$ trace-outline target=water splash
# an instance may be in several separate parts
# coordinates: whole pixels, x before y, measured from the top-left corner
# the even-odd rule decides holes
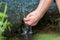
[[[33,31],[32,33],[32,27],[31,27],[23,22],[22,31],[23,31],[22,35],[23,35],[25,40],[31,40],[32,35]],[[26,16],[26,10],[24,10],[25,8],[22,9],[23,14],[23,18],[27,17]]]
[[[31,40],[32,35],[33,31],[32,33],[32,27],[29,26],[24,23],[23,22],[22,31],[23,31],[22,34],[25,40]]]

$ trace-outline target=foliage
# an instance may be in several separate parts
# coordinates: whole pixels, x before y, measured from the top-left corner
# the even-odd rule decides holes
[[[8,20],[6,19],[5,21],[5,18],[9,17],[6,15],[7,9],[7,3],[5,6],[4,12],[0,12],[0,40],[3,40],[4,36],[3,38],[2,34],[9,24]],[[1,1],[0,6],[1,8],[2,3]]]
[[[12,33],[11,35],[15,34],[17,30],[17,32],[20,32],[20,29],[22,29],[20,28],[21,27],[21,25],[23,23],[22,20],[24,16],[26,16],[29,12],[32,12],[37,6],[38,5],[38,1],[37,0],[28,0],[26,1],[26,0],[0,0],[0,1],[3,1],[0,3],[0,5],[2,5],[2,2],[4,3],[4,5],[7,3],[8,9],[7,9],[7,15],[6,14],[4,15],[4,12],[0,12],[0,15],[3,15],[0,17],[1,22],[0,22],[0,25],[3,25],[6,26],[6,24],[8,25],[10,23],[8,23],[8,20],[13,24]],[[40,21],[41,23],[39,23],[39,25],[38,25],[39,27],[36,27],[36,29],[34,31],[39,28],[41,29],[41,27],[43,28],[45,28],[46,24],[48,28],[50,24],[54,25],[58,21],[55,16],[58,13],[58,11],[56,7],[56,5],[50,8],[49,9],[45,16],[42,18],[43,20],[41,21],[40,19]],[[4,18],[7,18],[7,15],[8,15],[8,20],[6,20],[4,21]],[[4,18],[2,19],[2,16],[4,15]],[[10,31],[11,30],[10,27],[8,27]],[[4,29],[3,32],[5,29],[4,28],[6,27],[0,29]],[[57,21],[55,22],[55,18]],[[6,13],[6,10],[4,10],[5,12]],[[42,24],[44,27],[41,26]],[[1,9],[2,10],[4,6]],[[51,26],[50,28],[53,27]],[[8,34],[8,31],[7,34]],[[42,21],[44,21],[42,22]],[[30,3],[31,2],[31,3]],[[1,7],[1,6],[0,6]],[[2,19],[2,20],[1,20]],[[3,21],[2,20],[3,20]],[[59,23],[59,22],[58,22]],[[60,25],[60,24],[59,24]],[[2,26],[1,26],[2,27]],[[40,26],[41,26],[41,27]]]
[[[60,18],[56,18],[58,19],[55,19],[56,24],[57,28],[56,26],[56,31],[60,32]]]
[[[23,17],[24,17],[25,14],[25,17],[28,13],[32,11],[37,7],[38,3],[39,0],[1,0],[5,5],[7,3],[8,8],[7,11],[8,17],[9,15],[8,19],[13,25],[14,27],[18,26],[16,27],[21,26]],[[13,20],[13,18],[14,18],[14,19]]]
[[[38,0],[0,0],[1,1],[4,3],[3,5],[5,5],[7,3],[8,9],[7,9],[8,21],[10,21],[13,24],[13,28],[11,28],[12,29],[11,32],[12,34],[11,35],[14,35],[16,33],[16,30],[18,32],[22,31],[20,29],[22,29],[21,27],[22,27],[21,25],[22,25],[23,22],[22,21],[25,15],[25,16],[32,11],[37,7],[36,5],[38,5]],[[5,34],[9,36],[8,32]],[[2,10],[4,6],[1,9]],[[10,28],[9,28],[10,29]],[[18,29],[17,29],[18,28]]]

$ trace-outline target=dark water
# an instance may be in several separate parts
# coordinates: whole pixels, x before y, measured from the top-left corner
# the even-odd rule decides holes
[[[1,2],[3,2],[2,8],[0,10],[2,10],[3,11],[4,9],[3,9],[6,3],[8,7],[8,9],[7,9],[8,20],[9,20],[9,22],[11,22],[11,24],[13,24],[13,28],[12,28],[12,31],[10,32],[7,29],[4,34],[6,37],[8,37],[13,35],[19,32],[20,33],[21,29],[22,29],[23,32],[22,33],[23,36],[23,35],[25,40],[29,40],[30,37],[31,37],[32,34],[32,28],[28,28],[28,26],[25,24],[22,21],[25,16],[34,10],[35,10],[35,8],[36,8],[39,2],[39,0],[0,0]],[[23,24],[23,26],[21,26]],[[20,27],[20,30],[19,27]],[[22,27],[22,28],[21,28]]]
[[[9,5],[8,6],[7,12],[9,23],[10,21],[12,25],[13,23],[13,27],[11,32],[8,31],[8,29],[5,33],[5,36],[9,37],[10,36],[14,36],[14,34],[16,34],[20,33],[21,30],[20,30],[22,26],[21,26],[23,23],[22,21],[25,16],[34,10],[35,10],[38,5],[39,1],[40,0],[0,0],[2,3],[3,1],[3,5],[1,9],[0,10],[2,10],[3,9],[5,4]],[[26,28],[24,28],[28,26],[24,26],[25,24],[23,26],[22,32],[23,30],[24,36],[23,34],[24,38],[28,39],[28,36],[32,35],[28,33],[30,35],[25,34],[26,31],[29,30],[29,32],[33,30]],[[53,7],[56,7],[55,3],[53,3],[49,10],[49,13],[52,13],[52,10],[50,10],[55,8]]]
[[[4,5],[7,4],[8,6],[7,13],[9,21],[15,26],[20,26],[22,24],[22,20],[24,17],[25,16],[34,10],[35,10],[38,5],[39,1],[40,0],[0,0],[2,2],[3,2]],[[56,5],[53,3],[51,8],[49,9],[53,9]],[[0,9],[2,10],[4,6],[3,7]]]
[[[32,11],[36,8],[39,1],[40,0],[0,0],[2,3],[3,1],[3,3],[8,5],[7,13],[9,17],[8,19],[10,20],[8,21],[12,21],[10,22],[16,26],[20,25],[21,23],[21,21],[24,16],[25,15],[26,15]]]

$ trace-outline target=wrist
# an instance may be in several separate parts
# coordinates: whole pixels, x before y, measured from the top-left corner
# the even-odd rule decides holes
[[[41,13],[39,9],[35,9],[35,11],[36,15],[40,16],[41,14]]]
[[[41,19],[45,13],[39,10],[41,9],[37,8],[35,11],[38,18]]]

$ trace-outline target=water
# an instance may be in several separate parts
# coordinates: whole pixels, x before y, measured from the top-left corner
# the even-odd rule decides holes
[[[12,25],[13,23],[13,28],[12,33],[9,33],[7,30],[6,35],[9,35],[7,36],[8,38],[10,34],[11,35],[15,34],[15,31],[18,30],[19,30],[20,33],[20,29],[22,30],[22,34],[21,34],[24,38],[26,40],[30,40],[30,39],[32,35],[32,28],[28,26],[30,25],[26,25],[26,24],[22,22],[23,18],[27,16],[26,15],[33,11],[34,10],[35,10],[39,2],[39,0],[0,0],[2,3],[3,1],[3,5],[7,4],[8,5],[7,16],[8,14],[8,19],[11,23]],[[55,7],[54,3],[52,6],[54,6],[50,8],[52,9]],[[4,6],[0,9],[2,10]],[[16,28],[17,27],[18,27],[20,28]],[[22,25],[24,26],[21,26]]]
[[[0,0],[2,3],[3,1],[3,3],[8,5],[7,15],[10,16],[8,18],[11,23],[16,26],[17,24],[17,26],[21,24],[23,22],[21,21],[24,17],[24,15],[26,16],[28,14],[34,10],[35,10],[35,9],[37,6],[39,2],[39,0]],[[24,12],[25,12],[26,13],[24,13]]]
[[[22,34],[25,40],[31,40],[32,35],[33,31],[32,33],[32,27],[29,26],[24,23],[23,22],[22,30]]]
[[[26,24],[22,22],[23,18],[27,16],[26,15],[33,11],[33,9],[34,11],[37,6],[39,2],[39,0],[0,0],[2,3],[3,1],[3,7],[0,9],[2,10],[5,4],[9,5],[8,6],[7,12],[9,23],[10,21],[12,25],[13,23],[13,28],[11,36],[13,34],[15,34],[13,32],[15,32],[15,30],[19,30],[19,29],[14,28],[16,27],[20,27],[20,30],[23,30],[22,31],[21,35],[23,36],[25,40],[30,40],[32,35],[32,28],[28,26],[30,25],[26,25]],[[7,29],[7,33],[3,34],[8,37],[10,36],[10,33],[9,34]],[[20,26],[23,25],[22,27]],[[21,31],[19,31],[19,32],[20,32]]]

